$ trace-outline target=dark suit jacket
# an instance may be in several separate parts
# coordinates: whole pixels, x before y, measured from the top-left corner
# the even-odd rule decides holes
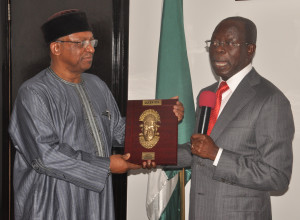
[[[217,166],[213,166],[213,161],[195,156],[191,156],[189,144],[179,146],[178,157],[178,166],[185,167],[191,165],[192,171],[190,199],[190,220],[266,220],[271,219],[270,191],[285,190],[289,185],[292,169],[292,141],[294,134],[294,126],[290,103],[279,89],[252,69],[239,84],[220,115],[210,135],[216,145],[224,149]],[[216,91],[218,82],[202,90]],[[198,126],[199,114],[199,107],[196,114]],[[199,130],[196,126],[195,131]]]

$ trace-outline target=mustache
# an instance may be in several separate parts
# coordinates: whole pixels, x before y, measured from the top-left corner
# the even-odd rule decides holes
[[[90,53],[83,55],[82,59],[83,58],[93,58],[94,55],[91,53]]]

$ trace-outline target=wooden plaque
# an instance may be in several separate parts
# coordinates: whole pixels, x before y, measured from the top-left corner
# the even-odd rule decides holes
[[[178,129],[178,120],[173,111],[173,107],[176,103],[177,100],[173,99],[163,99],[161,100],[129,100],[127,104],[126,126],[125,139],[125,153],[130,153],[130,157],[129,162],[139,164],[146,160],[151,160],[155,161],[157,165],[177,165],[177,151]]]

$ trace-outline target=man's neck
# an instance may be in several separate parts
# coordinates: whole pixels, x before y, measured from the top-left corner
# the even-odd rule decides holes
[[[69,71],[68,69],[60,67],[57,65],[55,65],[51,64],[50,67],[57,76],[69,82],[74,83],[80,83],[81,81],[81,73],[74,73]]]

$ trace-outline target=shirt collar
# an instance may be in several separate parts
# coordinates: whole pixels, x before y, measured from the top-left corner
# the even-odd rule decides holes
[[[228,79],[226,82],[232,92],[234,92],[234,91],[245,76],[250,72],[252,68],[252,64],[251,63],[248,65],[240,71]],[[219,84],[219,86],[222,81],[223,81],[220,77]]]

